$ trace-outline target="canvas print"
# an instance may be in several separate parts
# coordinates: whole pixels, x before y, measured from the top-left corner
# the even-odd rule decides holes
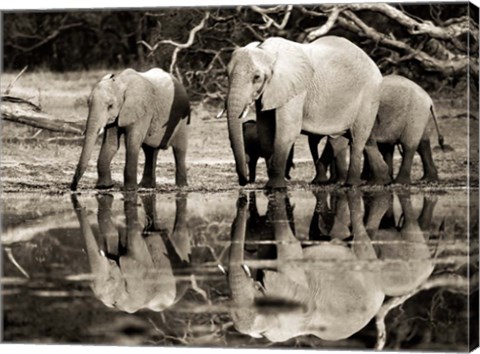
[[[181,7],[173,3],[154,8],[2,11],[1,136],[1,343],[11,343],[248,348],[295,348],[361,350],[465,352],[478,347],[478,212],[478,95],[479,9],[467,2],[240,5]]]

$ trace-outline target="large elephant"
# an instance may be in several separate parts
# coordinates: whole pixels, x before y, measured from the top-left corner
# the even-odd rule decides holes
[[[293,144],[300,133],[327,136],[347,136],[351,142],[351,156],[348,174],[347,185],[357,185],[361,183],[360,175],[363,151],[366,147],[375,175],[375,183],[384,184],[390,181],[387,167],[378,151],[376,142],[369,139],[377,111],[382,77],[378,68],[365,52],[346,39],[328,35],[309,44],[301,44],[277,37],[269,38],[260,44],[256,43],[235,50],[228,65],[229,85],[227,97],[227,111],[229,136],[234,154],[240,185],[245,185],[248,181],[241,120],[239,118],[251,104],[255,103],[258,129],[261,143],[268,147],[273,146],[273,152],[268,165],[269,180],[266,188],[286,188],[285,176],[286,162]]]
[[[113,187],[110,167],[111,161],[118,149],[120,136],[125,134],[126,158],[124,173],[124,186],[126,190],[137,189],[137,169],[139,152],[141,147],[145,154],[145,166],[140,186],[147,188],[154,188],[156,182],[155,173],[158,151],[172,146],[176,165],[176,186],[187,186],[187,175],[185,158],[187,147],[187,125],[190,121],[190,108],[188,96],[183,86],[169,74],[157,68],[142,73],[127,69],[117,75],[108,74],[94,86],[89,98],[89,111],[83,147],[71,186],[71,190],[76,190],[79,181],[86,170],[97,136],[103,133],[103,140],[97,164],[98,176],[96,188],[104,189]]]
[[[422,180],[433,182],[438,180],[438,173],[433,161],[430,142],[430,132],[427,127],[431,117],[434,121],[438,136],[438,143],[442,149],[448,148],[444,144],[444,139],[440,132],[432,99],[422,88],[412,81],[404,77],[396,75],[390,75],[383,78],[381,88],[380,103],[377,118],[371,134],[373,139],[378,143],[380,151],[388,166],[389,175],[393,180],[393,161],[394,149],[397,144],[402,147],[402,161],[400,169],[394,183],[405,184],[411,184],[411,168],[415,152],[419,153],[422,162],[424,174]],[[335,140],[329,139],[322,156],[318,159],[317,146],[321,137],[311,136],[309,142],[317,172],[314,182],[321,183],[328,181],[325,172],[331,161],[331,182],[345,181],[346,176],[347,162],[345,153],[349,142],[344,138],[339,138]],[[365,156],[365,165],[362,177],[366,179],[371,178],[368,156]]]
[[[177,204],[175,225],[171,234],[166,229],[164,233],[154,231],[156,227],[151,223],[155,206],[153,198],[143,197],[146,202],[145,209],[138,203],[136,194],[127,193],[124,197],[124,208],[125,222],[112,211],[113,196],[109,194],[98,195],[98,238],[94,236],[94,231],[88,218],[86,209],[82,207],[75,194],[72,195],[72,202],[80,223],[81,232],[84,238],[93,278],[91,287],[96,297],[109,307],[113,307],[126,312],[131,313],[144,309],[149,309],[153,311],[162,311],[179,301],[190,285],[176,281],[172,266],[173,253],[180,251],[178,257],[182,258],[182,251],[187,247],[178,245],[185,242],[184,230],[186,226],[185,213],[186,199],[180,198]],[[173,247],[169,247],[169,243],[173,243]]]
[[[303,248],[292,232],[287,214],[288,197],[281,193],[276,193],[269,199],[268,212],[271,220],[277,253],[276,266],[257,270],[257,274],[262,272],[261,282],[255,280],[250,277],[251,271],[245,271],[244,256],[244,246],[247,229],[247,201],[245,197],[240,197],[237,204],[237,214],[232,227],[232,241],[231,245],[228,278],[232,299],[231,317],[237,330],[253,337],[265,337],[271,341],[277,342],[284,341],[297,336],[311,334],[326,340],[337,340],[348,337],[362,328],[372,319],[382,304],[384,297],[375,272],[361,272],[348,265],[357,260],[370,260],[375,258],[373,248],[368,242],[368,236],[365,232],[354,237],[356,242],[352,247],[339,243],[329,243]],[[346,263],[346,267],[328,265],[333,260]]]

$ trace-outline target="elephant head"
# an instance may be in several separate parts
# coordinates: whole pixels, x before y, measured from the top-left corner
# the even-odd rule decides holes
[[[96,142],[98,135],[101,135],[106,127],[112,124],[116,124],[120,127],[126,127],[134,123],[141,116],[153,117],[156,111],[160,109],[156,102],[158,102],[156,89],[153,84],[133,70],[127,69],[117,76],[110,74],[103,77],[93,88],[88,99],[88,103],[89,109],[82,151],[73,179],[71,186],[71,190],[76,190],[78,184],[86,169]]]
[[[80,223],[81,231],[85,239],[86,247],[91,268],[94,277],[91,285],[94,293],[106,306],[117,308],[130,314],[146,307],[154,311],[161,311],[175,303],[178,297],[175,279],[166,247],[160,234],[143,235],[147,222],[143,209],[138,207],[137,196],[126,194],[124,204],[125,224],[119,223],[114,219],[112,211],[113,195],[102,195],[98,197],[99,209],[98,213],[99,235],[99,243],[95,237],[85,209],[81,206],[75,195],[71,197]]]
[[[338,242],[326,243],[304,248],[294,235],[289,225],[287,213],[288,197],[281,193],[276,193],[269,199],[268,214],[271,219],[277,252],[276,267],[256,270],[264,274],[260,281],[252,279],[250,270],[244,262],[244,249],[247,221],[247,197],[240,197],[237,204],[237,214],[232,227],[232,242],[230,250],[230,263],[228,277],[232,300],[231,316],[237,330],[253,337],[264,337],[274,342],[281,342],[297,336],[311,334],[326,340],[337,340],[348,337],[365,326],[376,313],[383,302],[384,295],[379,286],[374,272],[362,272],[352,267],[341,267],[342,262],[349,264],[358,260],[370,259],[375,256],[366,232],[359,234],[359,238],[363,246],[350,248]],[[332,259],[339,263],[332,266]]]
[[[281,38],[268,38],[262,43],[255,42],[234,51],[227,68],[229,80],[227,99],[227,111],[229,136],[236,163],[236,167],[240,185],[245,185],[247,181],[247,171],[242,126],[239,119],[252,103],[256,101],[257,110],[267,111],[280,107],[294,97],[306,90],[313,76],[313,66],[300,45]]]

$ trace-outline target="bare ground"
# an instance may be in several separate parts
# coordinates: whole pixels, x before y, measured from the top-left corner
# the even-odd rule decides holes
[[[2,121],[1,179],[3,192],[18,192],[39,191],[51,193],[67,193],[81,150],[80,144],[59,144],[55,139],[45,140],[59,135],[44,131],[36,135],[36,142],[22,142],[22,138],[33,136],[38,130]],[[478,118],[467,118],[467,102],[466,95],[456,93],[455,97],[444,94],[434,98],[442,132],[448,145],[454,149],[450,152],[443,152],[435,147],[433,157],[439,171],[440,183],[427,185],[418,181],[422,174],[420,159],[416,156],[413,169],[413,188],[437,190],[456,188],[464,188],[469,185],[467,175],[470,170],[470,185],[478,183],[478,157],[469,159],[469,152],[478,151]],[[228,139],[225,119],[214,119],[219,107],[194,104],[190,129],[188,160],[189,185],[185,191],[216,191],[238,189],[233,157]],[[25,74],[15,85],[11,94],[40,103],[45,111],[66,119],[85,117],[87,113],[86,101],[90,88],[98,78],[104,75],[104,71],[62,74],[42,73]],[[289,183],[290,189],[311,189],[310,181],[315,174],[309,151],[306,137],[302,136],[297,142],[295,149],[295,168],[292,172],[292,179]],[[157,168],[157,190],[164,192],[177,190],[174,184],[174,165],[171,150],[160,153]],[[96,180],[96,163],[100,142],[99,140],[88,169],[80,184],[79,191],[92,190]],[[124,150],[123,146],[112,162],[113,177],[116,183],[115,189],[119,189],[123,183]],[[262,188],[267,180],[264,161],[258,165],[257,182],[247,188]],[[2,91],[14,75],[4,74],[1,81]],[[438,145],[436,134],[431,123],[431,139],[433,148]],[[401,155],[397,151],[395,163],[398,170]],[[143,163],[141,159],[138,173],[140,178]],[[403,188],[396,185],[385,188]]]

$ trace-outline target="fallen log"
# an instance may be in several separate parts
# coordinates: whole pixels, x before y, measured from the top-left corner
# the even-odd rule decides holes
[[[17,97],[7,96],[1,96],[1,115],[2,119],[39,128],[57,132],[68,133],[82,136],[86,125],[83,123],[71,121],[66,121],[56,118],[50,114],[42,111],[41,108],[30,102]]]

